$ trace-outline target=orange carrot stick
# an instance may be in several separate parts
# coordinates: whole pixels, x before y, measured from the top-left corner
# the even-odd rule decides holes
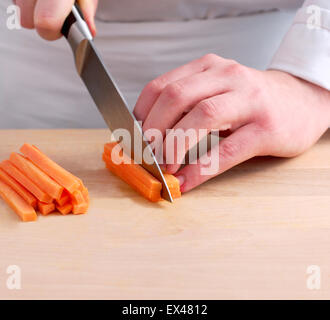
[[[78,190],[77,190],[70,195],[72,200],[73,209],[72,210],[73,214],[82,214],[87,212],[89,205],[89,201],[86,201],[82,191]]]
[[[37,199],[27,190],[20,184],[14,179],[1,169],[0,170],[0,180],[1,180],[9,186],[17,193],[30,205],[34,208],[36,208],[37,204]]]
[[[124,154],[120,147],[116,142],[105,144],[103,158],[108,169],[123,180],[147,199],[154,202],[161,200],[161,191],[162,187],[161,183],[142,167],[131,160],[128,156]],[[179,180],[175,176],[168,174],[164,174],[164,177],[167,183],[173,198],[177,198],[181,196]]]
[[[31,221],[35,221],[37,218],[36,212],[35,212],[34,208],[30,205],[19,195],[10,187],[4,183],[5,182],[0,181],[0,194],[1,196],[4,200],[16,213],[21,219],[22,221],[26,222]]]
[[[56,204],[52,203],[49,204],[38,201],[38,209],[41,214],[46,215],[47,215],[55,211],[55,205]]]
[[[70,213],[71,213],[73,208],[71,203],[68,203],[63,206],[56,206],[56,208],[62,215],[66,215]]]
[[[181,197],[180,184],[179,180],[173,175],[169,174],[164,174],[164,177],[166,182],[168,186],[173,199]]]
[[[51,203],[53,201],[52,197],[42,190],[33,182],[27,177],[9,161],[7,160],[0,163],[0,167],[9,175],[17,181],[24,187],[32,193],[39,201],[47,203]]]
[[[115,147],[120,145],[116,143],[112,143],[105,146],[105,153],[103,157],[108,169],[128,184],[134,189],[147,199],[153,202],[161,200],[160,194],[162,186],[161,183],[148,172],[143,168],[139,165],[131,160],[128,156],[124,154],[122,150],[119,153],[115,150],[112,152]],[[124,163],[119,163],[121,159]]]
[[[65,189],[60,199],[56,200],[57,205],[62,206],[63,206],[68,203],[71,199],[70,195]]]
[[[81,214],[83,214],[87,212],[89,206],[87,202],[83,202],[85,203],[77,204],[73,204],[72,213],[76,215]]]
[[[86,202],[84,197],[81,191],[79,190],[78,190],[74,191],[74,192],[70,194],[73,204],[82,204]]]
[[[46,173],[59,184],[69,191],[71,193],[79,188],[79,183],[71,173],[67,171],[49,158],[44,154],[36,147],[29,144],[25,144],[21,147],[20,151],[37,166]]]
[[[10,156],[10,160],[12,163],[14,165],[32,181],[37,185],[54,199],[60,199],[64,188],[52,179],[45,173],[36,166],[29,160],[17,153],[13,152]]]

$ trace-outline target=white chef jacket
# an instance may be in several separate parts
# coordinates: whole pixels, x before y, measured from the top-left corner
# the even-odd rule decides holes
[[[310,0],[296,13],[303,4],[304,0],[158,0],[100,0],[97,16],[98,35],[95,41],[107,65],[116,79],[132,109],[141,90],[146,83],[161,74],[210,52],[236,60],[245,65],[262,70],[272,68],[289,72],[329,89],[330,85],[330,43],[329,38],[330,0]],[[9,31],[3,22],[0,26],[0,128],[27,128],[104,127],[104,123],[82,83],[75,71],[72,57],[65,39],[54,42],[47,42],[39,38],[34,31],[25,30]],[[317,28],[309,28],[310,15],[307,9],[309,5],[320,6],[321,18]],[[0,11],[5,12],[12,0],[3,0],[0,5]]]
[[[284,38],[270,65],[270,68],[282,70],[326,88],[330,91],[330,0],[307,0],[302,8],[298,10],[290,29]]]

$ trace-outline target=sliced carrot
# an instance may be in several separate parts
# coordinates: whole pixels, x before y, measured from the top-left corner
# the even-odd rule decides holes
[[[62,206],[63,206],[68,203],[71,199],[70,195],[65,189],[60,199],[56,200],[57,205]]]
[[[68,203],[63,206],[56,206],[56,208],[62,215],[66,215],[72,212],[73,207],[71,203]]]
[[[71,196],[73,208],[72,212],[74,213],[72,214],[82,214],[87,212],[89,205],[88,201],[86,201],[82,191],[79,190],[72,193]]]
[[[39,201],[47,203],[51,203],[53,201],[52,197],[42,190],[33,182],[27,177],[9,161],[7,160],[0,163],[0,167],[9,175],[22,185],[24,187],[32,193]]]
[[[36,147],[29,144],[25,144],[21,147],[20,151],[37,166],[46,173],[59,184],[69,191],[71,193],[79,188],[79,183],[75,177],[69,172],[60,166],[49,158],[44,154]]]
[[[83,214],[87,212],[89,206],[87,202],[83,202],[85,203],[77,204],[73,204],[73,208],[72,210],[73,214],[77,215],[78,214]]]
[[[52,203],[49,204],[38,201],[38,209],[41,214],[46,215],[47,215],[55,211],[55,205],[56,204]]]
[[[161,200],[160,194],[162,186],[161,183],[142,167],[133,161],[121,151],[120,153],[116,152],[112,152],[113,148],[117,145],[117,143],[113,143],[105,145],[105,153],[103,156],[103,158],[106,163],[108,169],[128,184],[135,190],[147,199],[153,202]],[[123,163],[119,163],[122,158]]]
[[[17,193],[10,187],[6,184],[4,182],[0,181],[0,194],[1,196],[4,200],[16,213],[21,219],[22,221],[26,222],[30,221],[34,221],[37,219],[37,215],[33,207],[29,204]]]
[[[36,208],[37,204],[37,199],[27,190],[20,184],[14,179],[1,169],[0,170],[0,180],[1,180],[9,186],[17,193],[29,204],[34,208]]]
[[[45,173],[36,166],[29,160],[21,155],[17,153],[13,152],[10,156],[10,160],[12,163],[14,165],[32,181],[37,185],[54,199],[60,199],[64,188],[52,179]]]
[[[89,194],[88,189],[84,186],[82,184],[80,191],[81,191],[86,202],[89,203]]]
[[[180,184],[179,180],[173,175],[169,174],[164,174],[164,177],[166,182],[168,186],[173,199],[181,197]]]
[[[73,203],[76,204],[84,204],[86,202],[84,197],[81,191],[79,190],[74,191],[71,195],[70,193],[70,195]]]
[[[108,169],[128,184],[146,198],[152,202],[161,201],[161,192],[162,186],[160,182],[141,166],[131,160],[128,156],[124,154],[117,142],[113,142],[105,145],[104,148],[103,160],[104,160]],[[164,177],[167,183],[173,198],[177,198],[181,196],[179,180],[174,176],[169,174],[165,174]],[[119,149],[115,150],[116,145]]]

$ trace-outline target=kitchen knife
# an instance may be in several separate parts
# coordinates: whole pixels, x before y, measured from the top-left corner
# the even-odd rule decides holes
[[[131,140],[130,145],[125,145],[126,139],[119,141],[125,153],[130,153],[129,156],[134,157],[134,143],[142,143],[142,150],[141,165],[156,178],[162,183],[162,197],[168,201],[173,202],[172,197],[162,172],[155,156],[149,144],[143,135],[142,128],[128,108],[123,96],[110,73],[105,66],[93,43],[93,38],[88,26],[80,10],[79,6],[75,3],[71,12],[65,21],[61,31],[68,41],[73,51],[76,66],[78,73],[85,84],[90,94],[112,133],[117,129],[126,129],[130,134]],[[137,141],[133,141],[137,137]]]

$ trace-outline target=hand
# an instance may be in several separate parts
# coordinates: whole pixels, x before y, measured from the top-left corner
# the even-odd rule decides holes
[[[231,134],[220,142],[218,147],[219,169],[216,174],[208,175],[201,175],[202,158],[195,164],[189,164],[179,171],[180,165],[183,161],[188,148],[184,146],[180,149],[174,151],[177,162],[166,166],[166,171],[176,175],[180,180],[182,192],[188,191],[216,175],[220,174],[238,164],[255,156],[269,155],[283,157],[292,157],[300,154],[313,145],[327,129],[330,125],[330,92],[322,88],[284,72],[272,70],[266,71],[258,71],[212,54],[210,54],[161,76],[150,82],[143,90],[134,109],[134,113],[137,119],[143,121],[143,131],[153,128],[159,129],[164,136],[166,129],[205,129],[209,131],[213,129],[223,130],[230,129]],[[166,150],[173,150],[175,145],[170,145],[169,132],[164,141],[164,157],[166,163]]]
[[[69,14],[74,3],[74,0],[13,0],[21,9],[21,23],[22,27],[30,29],[35,28],[41,37],[47,40],[55,40],[61,37],[61,29],[66,18]],[[94,16],[97,8],[98,0],[80,0],[79,3],[87,23],[94,37],[96,31]]]

